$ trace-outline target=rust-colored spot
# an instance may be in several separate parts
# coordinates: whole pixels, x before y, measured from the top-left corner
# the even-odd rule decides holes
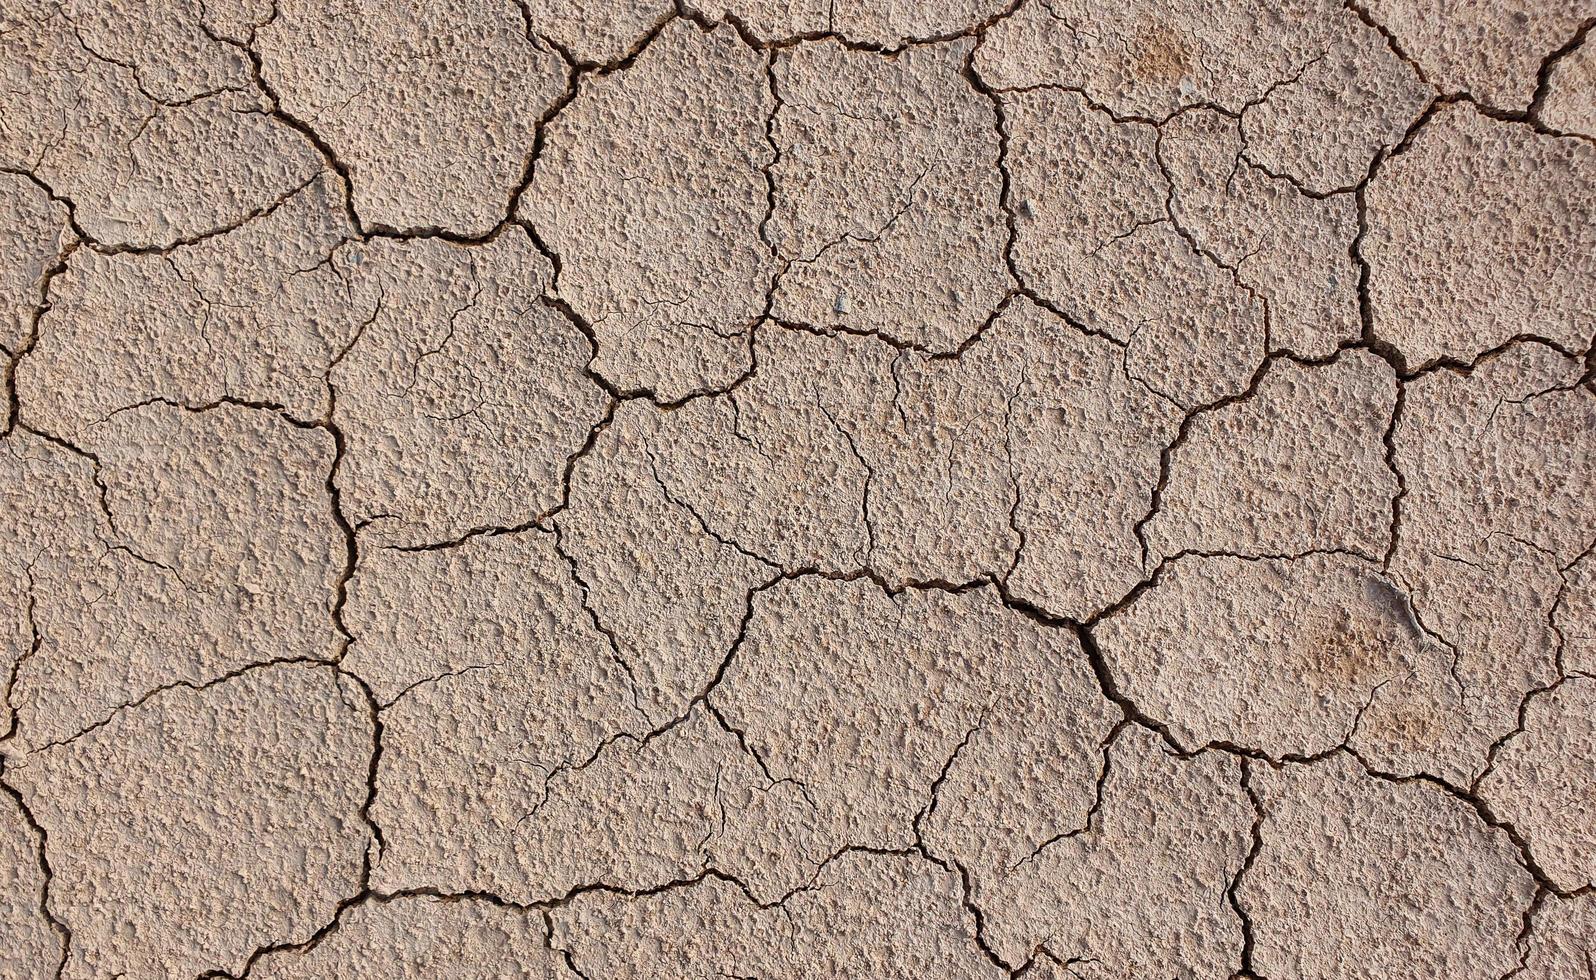
[[[1319,619],[1306,624],[1301,638],[1303,670],[1310,676],[1341,687],[1372,675],[1377,669],[1390,639],[1377,631],[1361,630],[1346,618]]]
[[[1362,726],[1362,731],[1378,740],[1384,740],[1394,744],[1415,747],[1428,747],[1438,744],[1445,728],[1445,721],[1435,709],[1422,703],[1399,703],[1388,705],[1379,713],[1365,716]]]
[[[1141,80],[1171,82],[1189,75],[1192,59],[1192,50],[1185,38],[1166,29],[1156,27],[1145,32],[1131,45],[1133,56],[1132,73]]]

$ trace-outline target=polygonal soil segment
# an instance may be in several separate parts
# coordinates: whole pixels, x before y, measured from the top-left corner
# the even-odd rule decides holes
[[[0,267],[0,301],[4,304],[5,318],[0,324],[0,343],[6,350],[16,350],[24,344],[31,330],[34,311],[39,305],[44,280],[51,267],[55,265],[68,237],[66,208],[50,199],[48,193],[19,174],[0,174],[0,199],[9,218],[4,229],[3,263]]]
[[[1418,735],[1454,755],[1443,775],[1465,785],[1483,772],[1490,746],[1516,729],[1524,697],[1581,664],[1579,567],[1591,548],[1596,501],[1587,490],[1596,476],[1588,447],[1596,429],[1596,401],[1576,382],[1585,374],[1581,364],[1539,343],[1524,343],[1486,360],[1467,376],[1441,370],[1407,384],[1401,415],[1392,435],[1393,463],[1404,478],[1400,531],[1388,566],[1392,581],[1409,596],[1417,623],[1451,651],[1458,717],[1465,733],[1447,734],[1430,713],[1405,708]],[[1399,768],[1418,772],[1416,759]]]
[[[503,908],[485,900],[451,901],[417,895],[360,904],[342,914],[337,930],[315,941],[305,950],[288,950],[269,954],[254,965],[249,974],[259,980],[308,980],[356,975],[392,980],[423,976],[454,980],[490,976],[529,980],[565,980],[577,977],[557,953],[546,946],[544,921],[534,911]]]
[[[1191,0],[1144,0],[1108,6],[1085,0],[1051,0],[1047,3],[1027,4],[992,28],[977,55],[975,67],[987,83],[999,89],[1049,85],[1077,91],[1120,116],[1162,120],[1184,107],[1209,103],[1233,112],[1267,96],[1274,86],[1294,79],[1321,57],[1345,15],[1340,4],[1321,0],[1223,0],[1214,4]]]
[[[8,485],[24,489],[7,500],[5,557],[12,582],[27,585],[32,642],[6,691],[17,718],[17,747],[31,750],[73,737],[171,684],[205,684],[244,667],[284,659],[331,659],[340,643],[331,612],[346,545],[324,489],[335,446],[326,432],[294,426],[273,413],[226,405],[202,412],[156,404],[118,415],[93,431],[91,450],[20,431],[8,438],[0,458]]]
[[[935,350],[951,350],[976,333],[1011,287],[1003,256],[1007,233],[1000,206],[999,135],[991,104],[960,73],[972,45],[965,42],[913,48],[888,58],[851,50],[834,41],[804,44],[778,54],[771,75],[779,103],[770,135],[778,156],[771,168],[774,209],[763,232],[783,263],[770,311],[777,319],[875,332]]]
[[[1596,539],[1577,559],[1560,570],[1564,583],[1552,613],[1552,622],[1561,641],[1560,649],[1564,670],[1596,675],[1596,559]]]
[[[1371,181],[1367,192],[1368,230],[1359,250],[1368,262],[1371,327],[1379,338],[1395,345],[1413,368],[1443,360],[1467,363],[1519,336],[1540,337],[1572,350],[1585,350],[1596,335],[1587,313],[1596,294],[1596,148],[1579,138],[1544,135],[1528,126],[1495,119],[1471,104],[1455,103],[1442,106],[1404,152],[1393,156]]]
[[[1255,813],[1242,780],[1242,765],[1216,752],[1182,760],[1151,732],[1126,726],[1104,746],[1095,804],[1087,821],[1044,840],[1017,861],[971,868],[973,902],[985,912],[992,947],[1008,962],[1022,962],[1046,949],[1047,959],[1095,963],[1096,976],[1164,976],[1185,969],[1193,976],[1219,980],[1235,973],[1245,942],[1245,925],[1228,898],[1249,858]]]
[[[1328,194],[1357,187],[1382,151],[1399,143],[1435,92],[1375,26],[1371,25],[1349,4],[1332,30],[1326,49],[1295,77],[1272,86],[1264,100],[1250,104],[1240,112],[1248,162],[1275,174],[1285,176],[1316,193]]]
[[[36,339],[15,374],[24,421],[63,438],[76,439],[119,411],[156,400],[198,407],[231,399],[278,406],[298,420],[321,420],[329,410],[328,367],[357,334],[365,313],[353,305],[336,258],[352,236],[335,176],[327,172],[290,196],[272,212],[234,230],[159,254],[109,254],[82,248],[51,281],[48,305],[38,318]],[[125,356],[128,348],[142,351],[138,358]]]
[[[546,897],[544,880],[552,875],[571,873],[570,885],[586,880],[587,869],[565,872],[556,853],[538,859],[525,854],[525,841],[539,826],[526,818],[548,800],[555,771],[581,763],[619,733],[648,731],[625,661],[616,656],[583,607],[581,590],[550,532],[531,530],[514,534],[479,536],[448,549],[407,552],[383,549],[365,557],[351,582],[346,622],[356,639],[344,664],[370,685],[384,724],[384,753],[377,771],[374,817],[385,830],[385,849],[375,877],[386,888],[428,886]]]
[[[1557,888],[1571,892],[1596,885],[1596,833],[1596,795],[1591,788],[1596,782],[1596,731],[1592,731],[1596,710],[1596,679],[1580,676],[1571,678],[1553,690],[1527,700],[1523,730],[1506,740],[1493,760],[1492,769],[1480,783],[1479,794],[1525,835],[1544,870]]]
[[[74,937],[62,977],[193,976],[214,969],[236,974],[256,948],[278,942],[304,942],[334,911],[339,899],[358,890],[371,836],[360,815],[366,796],[365,774],[373,737],[370,718],[353,685],[326,667],[299,665],[253,669],[210,685],[178,687],[159,693],[71,742],[9,760],[6,772],[53,844],[50,908]],[[80,787],[72,797],[52,791],[59,784]],[[234,846],[239,834],[252,842],[248,850]]]
[[[1266,352],[1268,334],[1265,302],[1173,220],[1168,174],[1160,160],[1160,129],[1144,121],[1121,119],[1071,89],[1043,87],[1000,96],[1008,139],[1009,206],[1014,218],[1013,262],[1021,282],[1077,323],[1126,347],[1126,372],[1144,387],[1187,411],[1243,392]]]
[[[568,950],[580,969],[615,978],[657,978],[692,975],[797,978],[825,976],[866,976],[907,980],[912,977],[942,976],[964,980],[986,980],[1007,975],[982,954],[975,940],[977,927],[962,905],[956,874],[914,855],[860,851],[839,855],[825,866],[808,887],[769,907],[757,903],[717,875],[629,902],[601,892],[583,896],[553,914],[555,948]],[[615,947],[607,938],[619,934],[638,937],[635,947]]]
[[[1349,193],[1322,197],[1299,191],[1291,180],[1244,161],[1247,145],[1243,122],[1204,108],[1183,113],[1161,127],[1159,162],[1171,179],[1170,214],[1193,243],[1231,271],[1240,285],[1256,294],[1267,310],[1270,346],[1314,358],[1326,358],[1359,336],[1361,327],[1358,291],[1359,272],[1350,249],[1359,232],[1356,202]]]
[[[723,388],[749,368],[748,331],[765,309],[773,260],[758,232],[768,210],[766,168],[773,155],[765,130],[773,102],[767,79],[768,55],[749,48],[729,25],[706,30],[685,19],[668,23],[627,69],[584,78],[573,101],[547,127],[545,143],[518,212],[561,263],[554,292],[592,327],[599,351],[593,368],[614,386],[674,401],[699,390]]]
[[[440,240],[382,241],[335,256],[356,330],[326,370],[327,383],[335,402],[331,418],[346,442],[336,481],[351,523],[369,529],[368,541],[412,546],[447,541],[486,527],[517,526],[546,517],[563,504],[565,470],[608,410],[606,394],[586,373],[593,349],[579,329],[542,300],[552,269],[519,228],[512,228],[484,246],[458,246]]]
[[[1402,599],[1372,562],[1341,554],[1312,553],[1293,558],[1187,557],[1169,564],[1151,589],[1100,622],[1093,633],[1126,693],[1143,709],[1170,722],[1172,733],[1189,748],[1221,742],[1255,748],[1274,758],[1317,755],[1357,737],[1364,716],[1382,688],[1423,671],[1445,673],[1450,660],[1441,644],[1429,643],[1408,615]],[[1293,610],[1290,617],[1276,616],[1282,607]]]
[[[820,35],[835,36],[854,48],[896,51],[921,43],[975,35],[986,26],[1008,14],[1014,5],[1013,0],[904,0],[885,4],[870,0],[705,0],[686,6],[715,18],[735,18],[740,25],[763,43],[780,43]]]
[[[738,636],[750,589],[771,578],[775,566],[716,534],[655,478],[656,464],[650,454],[662,413],[636,401],[622,404],[611,423],[571,472],[569,506],[552,520],[576,574],[586,583],[586,604],[615,641],[619,654],[634,666],[643,710],[656,724],[675,716],[711,677]]]
[[[1577,897],[1552,899],[1535,915],[1528,940],[1524,971],[1520,975],[1533,980],[1552,980],[1556,978],[1572,978],[1578,980],[1596,973],[1596,951],[1591,948],[1590,937],[1596,929],[1596,894],[1587,893]]]
[[[228,42],[206,36],[198,17],[155,15],[135,28],[100,5],[25,2],[6,14],[8,28],[0,37],[0,63],[7,65],[7,85],[0,89],[0,108],[8,122],[0,136],[0,168],[31,175],[71,204],[77,224],[92,238],[113,247],[162,248],[236,226],[269,211],[317,175],[321,162],[314,145],[267,114],[264,96],[249,82],[241,53]],[[127,61],[124,49],[129,31],[139,41],[136,60]],[[162,52],[147,60],[145,47]]]
[[[1540,108],[1540,117],[1549,127],[1596,138],[1596,43],[1590,43],[1588,30],[1578,45],[1553,65],[1546,76],[1546,97]]]
[[[1253,786],[1263,814],[1257,851],[1235,895],[1254,929],[1253,960],[1262,976],[1294,977],[1411,975],[1492,978],[1506,975],[1518,961],[1517,936],[1537,887],[1506,832],[1483,825],[1473,807],[1429,783],[1374,780],[1353,758],[1341,753],[1317,763],[1253,768]],[[1350,961],[1360,965],[1344,975],[1338,965]],[[1309,939],[1302,930],[1306,923],[1318,923]]]
[[[263,80],[277,96],[281,109],[317,133],[343,167],[352,188],[352,208],[367,225],[404,231],[437,228],[462,236],[483,236],[506,219],[532,149],[537,123],[567,89],[567,66],[553,50],[528,36],[523,19],[512,4],[457,0],[401,6],[356,0],[328,4],[289,2],[275,4],[272,19],[255,33]]]
[[[834,583],[807,577],[759,595],[741,645],[707,702],[744,739],[771,776],[790,779],[801,789],[807,856],[834,853],[843,846],[902,847],[918,839],[929,852],[963,863],[1010,865],[1047,840],[1085,822],[1100,761],[1098,748],[1116,719],[1114,709],[1102,700],[1072,632],[1043,626],[1001,605],[990,588],[954,595],[934,589],[889,596],[871,582]],[[783,881],[761,868],[747,873],[762,896],[799,886],[810,869],[799,866],[797,877]],[[824,651],[824,663],[806,665],[805,651]],[[874,751],[877,744],[901,747],[889,752]],[[829,622],[820,612],[836,610]]]
[[[1484,104],[1506,110],[1523,110],[1533,103],[1547,59],[1577,32],[1587,29],[1596,9],[1588,0],[1544,5],[1517,1],[1487,5],[1457,5],[1428,0],[1371,0],[1363,7],[1369,20],[1391,36],[1393,47],[1406,53],[1417,69],[1444,91],[1467,93]]]
[[[734,391],[659,413],[626,404],[572,472],[571,509],[559,518],[577,561],[586,567],[598,603],[616,582],[649,583],[624,600],[645,607],[682,589],[699,608],[720,593],[718,577],[738,568],[733,580],[767,571],[879,572],[891,584],[1002,579],[1017,595],[1056,614],[1084,618],[1120,599],[1144,575],[1136,528],[1158,479],[1161,449],[1177,435],[1177,411],[1126,376],[1124,351],[1021,300],[1012,304],[957,358],[898,351],[874,338],[816,337],[800,330],[761,329],[753,349],[760,368]],[[600,616],[625,638],[635,626],[654,633],[672,619],[601,609]],[[646,498],[660,519],[646,539],[674,541],[667,559],[635,547]],[[690,555],[712,544],[726,562],[726,572],[685,568]],[[723,636],[739,611],[735,587],[709,620]],[[598,479],[618,488],[623,480],[632,503],[612,495],[589,499]],[[699,645],[691,638],[670,654],[674,658]]]
[[[1270,361],[1262,377],[1246,396],[1203,413],[1188,415],[1179,443],[1169,451],[1155,507],[1138,529],[1151,559],[1158,560],[1190,551],[1255,556],[1288,556],[1316,550],[1341,550],[1376,561],[1390,549],[1393,499],[1401,486],[1389,463],[1384,442],[1396,406],[1397,388],[1388,365],[1372,354],[1352,350],[1329,364],[1313,366],[1284,358]]]
[[[21,803],[8,795],[0,795],[0,875],[0,924],[8,938],[7,946],[0,953],[0,966],[6,976],[26,980],[42,980],[55,976],[65,950],[64,932],[55,927],[45,911],[46,870],[38,859],[39,836],[28,820]]]

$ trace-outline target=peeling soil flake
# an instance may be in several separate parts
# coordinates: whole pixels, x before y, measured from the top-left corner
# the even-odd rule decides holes
[[[0,17],[0,980],[1596,980],[1596,0],[148,0],[11,0]]]

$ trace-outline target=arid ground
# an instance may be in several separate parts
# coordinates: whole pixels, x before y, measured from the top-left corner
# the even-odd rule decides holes
[[[616,980],[620,978],[1169,980],[1596,980],[1596,0],[361,0],[0,0],[0,980]]]

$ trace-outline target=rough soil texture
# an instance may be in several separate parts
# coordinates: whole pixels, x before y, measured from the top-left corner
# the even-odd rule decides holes
[[[462,980],[1016,978],[1039,980],[1596,980],[1596,0],[1484,3],[1400,0],[8,0],[0,15],[0,980]]]

